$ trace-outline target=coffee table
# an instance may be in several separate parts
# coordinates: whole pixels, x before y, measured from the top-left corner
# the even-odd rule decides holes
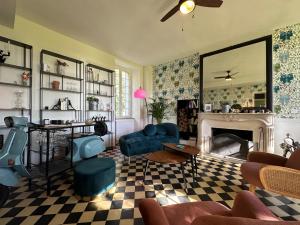
[[[185,185],[184,190],[187,191],[187,184],[186,179],[184,173],[184,165],[183,165],[189,158],[187,155],[179,154],[178,153],[164,150],[160,151],[159,151],[147,154],[145,157],[146,161],[146,166],[144,172],[144,182],[147,174],[147,170],[149,165],[149,161],[150,161],[161,164],[180,164],[181,166],[181,170],[184,182]]]
[[[197,175],[197,160],[196,158],[199,153],[200,153],[200,149],[194,146],[179,144],[180,145],[173,143],[162,143],[163,147],[163,148],[167,150],[167,149],[172,150],[175,152],[179,152],[182,154],[188,155],[190,158],[192,168],[193,182],[195,181],[195,171]],[[183,146],[184,147],[179,147],[179,146]]]

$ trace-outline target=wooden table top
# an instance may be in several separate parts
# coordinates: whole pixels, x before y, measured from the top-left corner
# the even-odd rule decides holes
[[[200,149],[194,146],[186,145],[179,144],[181,145],[185,147],[183,148],[181,148],[177,147],[178,144],[172,143],[162,143],[163,146],[169,149],[174,150],[179,152],[184,153],[191,155],[196,155],[200,153]]]
[[[180,154],[176,154],[175,152],[166,151],[162,150],[163,151],[152,152],[154,153],[150,153],[144,157],[146,158],[146,159],[151,161],[163,164],[177,164],[182,163],[188,160],[189,157],[185,155]]]

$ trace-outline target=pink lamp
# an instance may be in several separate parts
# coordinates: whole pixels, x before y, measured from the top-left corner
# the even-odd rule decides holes
[[[147,94],[146,95],[146,91],[142,88],[141,87],[137,89],[134,93],[134,97],[137,98],[141,99],[145,99]]]
[[[147,94],[145,90],[141,87],[139,88],[136,90],[135,89],[134,96],[134,97],[140,99],[144,99],[145,101],[147,113],[148,115],[148,107],[146,99]]]

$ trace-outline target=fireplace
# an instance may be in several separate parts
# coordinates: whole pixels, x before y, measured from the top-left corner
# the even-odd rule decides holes
[[[274,114],[270,113],[202,113],[202,112],[198,114],[198,146],[201,150],[201,154],[209,154],[212,149],[213,132],[212,128],[227,129],[231,130],[246,131],[251,131],[252,133],[252,137],[245,138],[249,141],[253,141],[253,151],[256,151],[272,153],[274,152]],[[239,137],[236,133],[231,134]],[[247,133],[250,137],[251,134]],[[240,137],[242,140],[244,137]]]
[[[249,150],[253,150],[253,131],[247,130],[230,129],[218,128],[212,128],[212,135],[210,153],[218,154],[219,155],[224,156],[228,156],[240,159],[246,159],[249,152]]]

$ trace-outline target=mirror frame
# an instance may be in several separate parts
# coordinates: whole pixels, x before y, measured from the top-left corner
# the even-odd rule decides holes
[[[255,44],[257,43],[264,42],[266,43],[266,108],[270,110],[271,111],[273,111],[273,67],[272,50],[273,52],[272,45],[272,35],[268,35],[260,38],[255,39],[228,47],[200,55],[200,83],[199,81],[200,87],[199,86],[200,92],[200,112],[204,112],[204,98],[203,94],[204,86],[203,80],[204,72],[204,59],[207,57],[226,52]]]

